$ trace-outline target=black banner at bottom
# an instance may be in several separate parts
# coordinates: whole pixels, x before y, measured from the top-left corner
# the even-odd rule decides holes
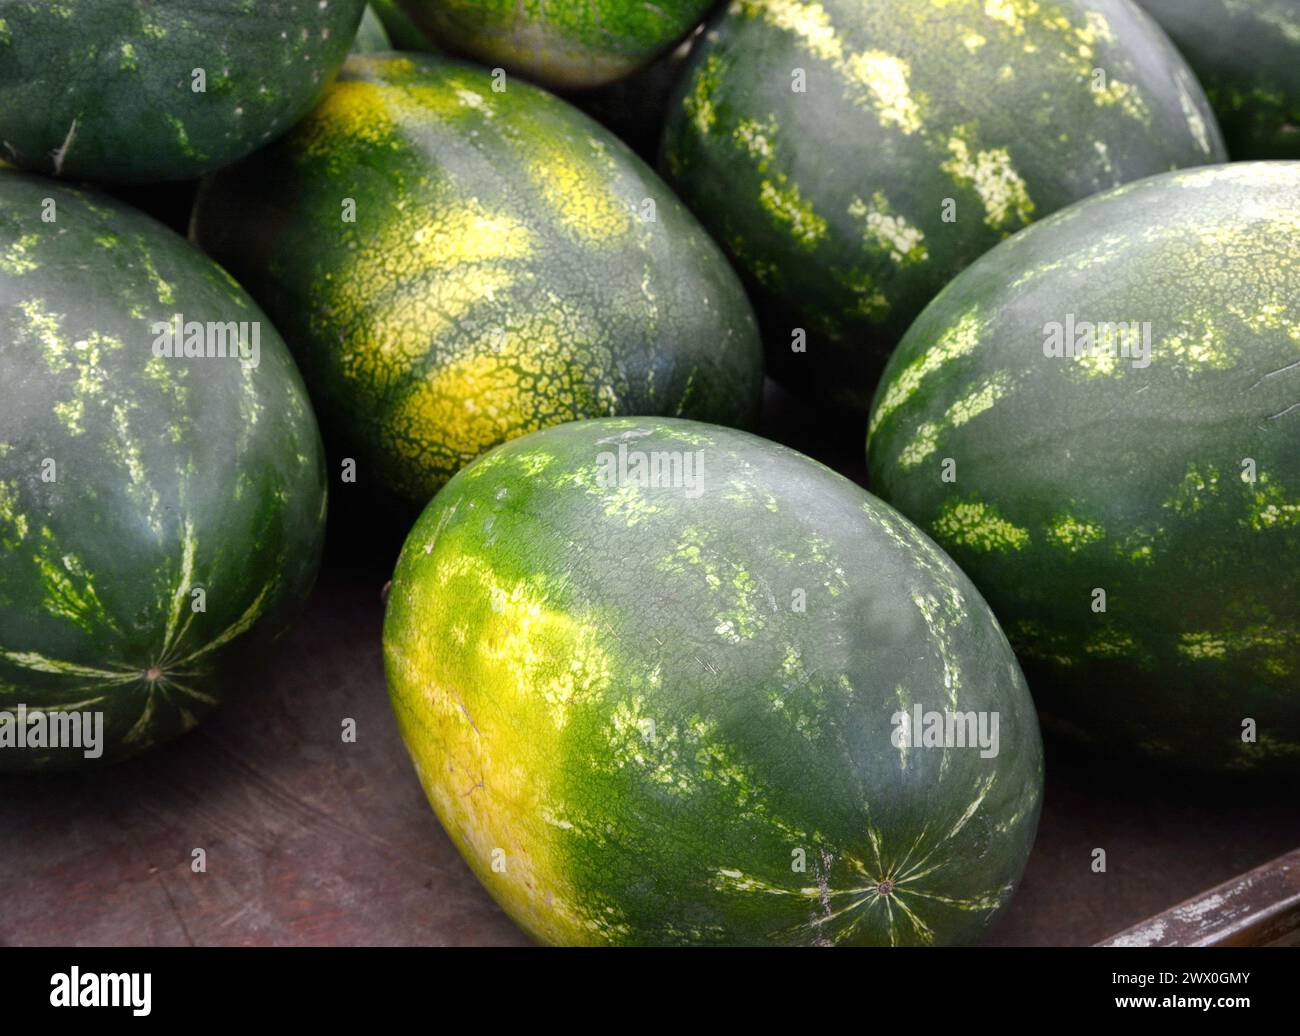
[[[1253,1018],[1294,1018],[1300,954],[1296,949],[1010,949],[838,950],[553,950],[341,948],[148,949],[144,948],[0,949],[8,1022],[95,1024],[108,1018],[136,1023],[291,1020],[295,1023],[368,1021],[398,1010],[448,1010],[459,1023],[469,1014],[488,1024],[556,1012],[596,1020],[663,1017],[720,1018],[732,1023],[780,1007],[798,1012],[916,1011],[933,1020],[970,1013],[1007,1018],[1061,1015],[1071,1019],[1123,1012],[1172,1011],[1180,1016],[1246,1012]]]

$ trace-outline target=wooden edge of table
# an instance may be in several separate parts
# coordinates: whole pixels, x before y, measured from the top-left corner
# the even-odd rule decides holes
[[[1104,947],[1149,946],[1229,946],[1300,945],[1300,849],[1296,849],[1110,937],[1097,944]]]

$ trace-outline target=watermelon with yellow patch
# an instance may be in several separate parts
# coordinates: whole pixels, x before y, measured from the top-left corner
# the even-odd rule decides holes
[[[559,944],[917,945],[973,942],[986,932],[1012,896],[1033,840],[1042,789],[1042,755],[1034,709],[1014,657],[994,617],[966,576],[913,524],[856,485],[800,454],[742,431],[674,419],[624,418],[569,423],[507,443],[463,470],[433,499],[409,535],[394,574],[384,626],[385,672],[400,729],[432,806],[472,869],[507,912],[536,939]],[[951,738],[940,743],[932,716],[962,717]]]
[[[1300,162],[1237,164],[1162,175],[1089,199],[1013,237],[964,272],[928,307],[891,358],[870,418],[869,465],[875,490],[933,535],[982,589],[1020,652],[1046,723],[1113,754],[1130,753],[1185,766],[1225,769],[1300,768],[1300,401]]]
[[[589,88],[614,82],[645,66],[697,27],[716,0],[527,0],[397,0],[401,9],[422,29],[428,39],[491,65],[500,65],[555,88]]]
[[[0,171],[0,770],[72,767],[127,757],[188,730],[233,690],[252,679],[250,665],[287,627],[313,583],[322,545],[326,493],[320,439],[303,384],[280,337],[251,299],[218,267],[177,235],[118,201],[15,171]],[[173,355],[166,331],[180,320],[182,356]]]
[[[42,173],[118,184],[192,179],[245,156],[285,130],[309,110],[342,63],[361,19],[364,0],[129,0],[0,0],[0,150],[17,164]]]
[[[1220,134],[1201,88],[1162,32],[1128,0],[736,0],[700,40],[679,89],[663,141],[663,164],[680,193],[753,281],[774,375],[806,396],[862,419],[883,360],[926,304],[960,270],[1001,240],[1034,220],[1098,191],[1163,171],[1226,160]]]
[[[1197,74],[1218,117],[1229,151],[1234,159],[1300,159],[1300,4],[1293,0],[1137,0],[1166,31]]]
[[[756,418],[762,379],[761,352],[751,311],[740,283],[718,248],[656,175],[602,127],[541,89],[513,80],[500,91],[487,71],[433,56],[353,56],[317,110],[280,142],[203,184],[194,217],[194,237],[264,304],[300,359],[327,432],[342,455],[357,459],[359,481],[374,480],[421,504],[462,465],[501,441],[562,421],[605,415],[658,413],[746,426]]]

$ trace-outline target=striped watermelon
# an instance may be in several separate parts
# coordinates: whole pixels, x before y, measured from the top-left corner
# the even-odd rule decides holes
[[[80,714],[102,723],[101,760],[132,755],[191,728],[234,688],[257,679],[249,665],[285,629],[313,583],[322,543],[326,488],[319,436],[302,384],[282,341],[251,300],[224,272],[176,235],[118,202],[12,170],[0,172],[0,770],[80,766],[90,761],[82,750],[23,747],[14,739],[17,712]],[[180,313],[184,323],[231,322],[227,350],[244,341],[247,361],[227,356],[166,357],[155,354],[160,331]]]
[[[1036,827],[1042,783],[1041,750],[1034,710],[1010,648],[980,595],[940,550],[894,510],[805,456],[740,431],[672,419],[621,418],[565,424],[500,446],[458,474],[428,506],[406,542],[392,582],[384,628],[385,666],[399,726],[431,803],[474,872],[515,920],[540,941],[565,944],[921,944],[973,942],[1003,910],[1021,873]],[[917,706],[999,719],[995,749],[910,745],[894,736]]]
[[[379,483],[421,504],[457,469],[496,443],[563,420],[630,413],[664,413],[746,426],[756,418],[762,380],[761,355],[752,314],[738,280],[713,242],[653,172],[596,123],[540,89],[439,57],[354,56],[315,112],[279,143],[204,183],[194,215],[194,237],[261,300],[298,355],[327,430],[342,455],[357,460],[359,480]]]
[[[400,7],[423,30],[427,38],[491,65],[500,65],[555,88],[587,88],[615,81],[646,65],[697,26],[715,0],[554,0],[398,0]]]
[[[760,299],[773,374],[813,399],[862,417],[884,357],[929,300],[963,267],[1025,224],[1100,190],[1169,169],[1221,161],[1225,156],[1216,123],[1199,85],[1164,35],[1127,0],[735,0],[695,48],[665,132],[664,165],[683,197],[746,271]]]
[[[150,0],[88,0],[36,3],[26,0],[0,0],[0,149],[17,164],[43,173],[111,182],[132,183],[190,179],[242,157],[289,127],[309,110],[346,55],[361,18],[364,0]]]
[[[1045,721],[1112,754],[1132,753],[1185,766],[1245,770],[1284,766],[1300,773],[1300,269],[1300,162],[1230,165],[1158,176],[1085,201],[1011,238],[957,278],[922,315],[893,356],[878,391],[870,421],[869,459],[873,488],[933,535],[982,589],[1024,661]],[[1124,338],[1105,324],[1134,324]]]
[[[1138,0],[1167,31],[1197,75],[1215,109],[1233,159],[1300,159],[1300,4],[1295,0]]]

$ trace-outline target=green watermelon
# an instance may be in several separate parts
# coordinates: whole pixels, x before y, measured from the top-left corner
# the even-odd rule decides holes
[[[1025,665],[1046,723],[1113,755],[1129,754],[1191,767],[1247,770],[1283,766],[1300,773],[1300,324],[1300,162],[1229,165],[1157,176],[1085,201],[1011,238],[963,273],[926,309],[890,361],[872,407],[868,456],[873,489],[933,535],[984,592]]]
[[[458,474],[428,506],[406,540],[390,590],[384,628],[385,668],[398,724],[431,804],[474,872],[508,913],[539,941],[563,944],[946,944],[976,941],[1003,910],[1019,878],[1037,826],[1043,762],[1035,713],[1016,661],[994,617],[966,577],[912,524],[858,486],[796,452],[748,434],[697,422],[656,418],[618,418],[564,424],[500,446]],[[997,736],[940,742],[921,733],[943,714],[967,714]]]
[[[1300,4],[1295,0],[1137,0],[1169,34],[1200,79],[1213,106],[1234,159],[1300,158]]]
[[[399,5],[428,38],[492,65],[501,65],[551,87],[582,88],[610,83],[641,68],[685,36],[700,23],[715,0],[658,0],[654,4],[636,0],[398,0]]]
[[[366,5],[352,48],[352,53],[371,53],[388,51],[393,48],[383,24],[371,5]]]
[[[420,29],[398,5],[398,0],[370,0],[369,6],[378,17],[395,49],[402,50],[436,50]]]
[[[351,59],[318,108],[279,143],[204,183],[194,214],[194,237],[261,300],[296,352],[333,445],[358,463],[358,474],[423,505],[451,474],[492,445],[548,425],[584,417],[650,412],[746,426],[754,421],[762,390],[761,349],[744,290],[717,247],[655,174],[598,124],[538,88],[438,57],[390,55]]]
[[[759,302],[774,376],[806,397],[861,420],[884,358],[929,300],[963,267],[1025,224],[1092,193],[1164,170],[1224,160],[1220,135],[1201,88],[1162,33],[1126,0],[739,0],[704,34],[679,87],[663,141],[663,164],[684,198],[747,272]]]
[[[123,758],[186,731],[250,676],[247,665],[286,628],[314,581],[322,543],[326,493],[320,439],[303,385],[283,343],[250,298],[220,269],[176,235],[119,202],[23,173],[3,170],[0,174],[0,770],[75,767],[91,762],[80,749],[45,750],[27,736],[36,716],[76,712],[102,723],[99,760]],[[192,351],[224,349],[228,355],[168,356],[161,332],[178,314],[181,326],[221,322],[221,336],[185,338]],[[29,716],[19,740],[17,718],[22,708]]]
[[[15,163],[38,172],[111,182],[143,182],[190,179],[239,159],[278,135],[305,114],[343,61],[361,18],[363,0],[157,0],[146,4],[133,0],[0,0],[0,146]]]

